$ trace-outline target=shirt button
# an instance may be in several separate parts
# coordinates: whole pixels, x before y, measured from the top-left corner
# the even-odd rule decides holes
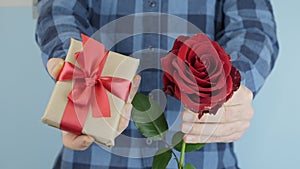
[[[149,45],[148,48],[149,50],[153,50],[153,46],[151,45]]]
[[[146,142],[147,145],[151,145],[152,144],[152,140],[148,138],[147,137]]]
[[[149,1],[148,3],[150,7],[156,7],[156,2],[154,1]]]

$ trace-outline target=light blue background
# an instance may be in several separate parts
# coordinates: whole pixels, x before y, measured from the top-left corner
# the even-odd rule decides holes
[[[53,85],[42,65],[40,57],[40,51],[35,43],[34,36],[35,22],[31,16],[31,8],[27,7],[16,7],[12,8],[2,7],[0,11],[0,109],[1,116],[0,121],[0,169],[50,169],[61,146],[60,131],[43,125],[40,120],[50,95]],[[293,169],[300,168],[298,165],[300,160],[300,148],[299,144],[300,136],[300,128],[299,95],[300,73],[299,69],[300,65],[299,46],[300,41],[298,33],[300,29],[299,11],[300,1],[292,0],[284,0],[286,1],[273,0],[274,9],[278,25],[278,35],[280,43],[280,55],[274,70],[261,91],[254,101],[255,115],[250,128],[241,140],[236,143],[235,150],[238,155],[240,167],[244,169]]]

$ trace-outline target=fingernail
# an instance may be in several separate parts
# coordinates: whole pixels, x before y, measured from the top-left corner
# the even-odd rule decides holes
[[[89,146],[90,143],[89,142],[85,140],[84,142],[83,140],[82,146],[85,147]]]
[[[187,133],[191,131],[192,127],[190,124],[183,124],[182,128],[182,132]]]
[[[193,121],[194,120],[194,116],[190,113],[185,113],[184,115],[184,119],[182,120],[187,121]]]

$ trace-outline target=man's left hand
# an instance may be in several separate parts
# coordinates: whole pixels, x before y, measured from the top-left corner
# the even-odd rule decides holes
[[[254,113],[252,105],[253,95],[251,91],[245,86],[241,85],[239,89],[233,94],[232,98],[227,101],[218,111],[215,115],[205,114],[198,120],[198,114],[190,111],[186,110],[182,113],[182,117],[183,121],[181,125],[181,131],[185,133],[184,140],[187,143],[202,143],[225,142],[232,142],[240,139],[250,125],[250,121],[252,118]]]

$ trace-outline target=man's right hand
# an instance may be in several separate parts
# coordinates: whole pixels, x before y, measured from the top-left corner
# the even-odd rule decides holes
[[[94,138],[90,136],[86,135],[76,135],[72,133],[66,131],[62,131],[62,139],[64,146],[70,149],[77,150],[84,150],[88,148],[94,141]],[[123,109],[123,115],[119,121],[118,134],[122,133],[127,127],[128,126],[131,114],[132,106],[131,102],[137,91],[140,83],[141,77],[137,74],[134,78],[132,87],[129,96],[128,100]],[[64,62],[64,60],[60,58],[50,58],[47,64],[47,69],[50,75],[51,75],[55,80],[63,66]]]

